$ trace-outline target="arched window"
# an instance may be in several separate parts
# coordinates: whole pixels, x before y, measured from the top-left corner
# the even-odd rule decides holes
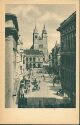
[[[41,67],[39,63],[38,64],[38,68],[40,68]]]

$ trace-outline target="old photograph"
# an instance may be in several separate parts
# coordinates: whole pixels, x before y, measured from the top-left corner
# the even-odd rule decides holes
[[[5,9],[5,108],[76,108],[76,8],[75,4],[6,4]]]

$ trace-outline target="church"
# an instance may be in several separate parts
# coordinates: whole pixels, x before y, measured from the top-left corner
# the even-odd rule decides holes
[[[26,59],[26,67],[27,69],[34,68],[43,68],[43,65],[47,63],[48,61],[48,51],[47,36],[47,32],[45,26],[46,25],[44,25],[41,35],[42,36],[40,36],[36,26],[35,27],[33,31],[33,43],[30,49],[28,49],[24,50],[25,55]]]
[[[36,27],[36,25],[33,31],[33,48],[34,50],[38,50],[43,52],[45,60],[44,58],[45,63],[46,62],[48,61],[48,45],[47,41],[48,43],[47,39],[48,35],[47,37],[47,32],[45,26],[46,25],[44,25],[41,35],[42,36],[40,36],[38,31]]]

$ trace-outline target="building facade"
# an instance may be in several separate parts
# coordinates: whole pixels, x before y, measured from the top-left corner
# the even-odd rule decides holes
[[[52,64],[53,72],[54,74],[59,76],[60,74],[60,46],[56,41],[56,43],[53,49],[52,50]]]
[[[39,69],[43,68],[43,61],[44,57],[43,52],[38,50],[31,49],[27,50],[29,49],[25,50],[24,52],[26,56],[25,55],[26,59],[26,68],[29,69],[38,68]]]
[[[52,67],[52,51],[49,55],[49,67],[53,68]]]
[[[19,39],[18,34],[18,30],[19,32],[17,18],[15,15],[8,13],[6,13],[5,16],[5,107],[7,108],[14,107],[12,106],[13,102],[12,99],[14,88],[15,79],[16,73],[16,55],[17,51],[18,37]]]
[[[74,104],[75,106],[76,88],[76,12],[75,12],[70,16],[65,20],[65,21],[61,23],[59,28],[57,29],[60,33],[61,43],[61,79],[62,87],[65,93],[67,93],[67,94],[70,99],[73,105]]]
[[[18,91],[20,84],[21,79],[22,80],[24,74],[24,70],[25,68],[23,64],[23,59],[24,55],[23,50],[23,44],[21,39],[20,41],[20,35],[19,37],[17,47],[16,60],[16,73],[14,87],[14,93],[13,94],[17,96]]]

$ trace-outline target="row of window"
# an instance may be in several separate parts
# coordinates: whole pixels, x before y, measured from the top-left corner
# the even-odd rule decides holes
[[[42,57],[38,58],[40,57],[30,57],[28,58],[27,56],[26,60],[27,62],[30,61],[30,62],[33,61],[34,62],[39,61],[40,62],[41,61],[42,63],[43,59]]]
[[[43,65],[39,63],[28,63],[30,64],[26,64],[26,68],[42,68]]]
[[[68,68],[74,70],[76,67],[76,60],[75,56],[71,56],[65,55],[67,56],[62,56],[61,59],[61,63],[62,67]]]
[[[61,50],[65,50],[65,51],[69,49],[70,50],[75,50],[76,46],[76,34],[75,33],[71,33],[67,35],[63,37],[62,36],[61,43]]]
[[[65,87],[67,83],[68,86],[73,84],[74,83],[75,85],[75,74],[76,73],[65,70],[62,69],[61,72],[61,82],[62,80],[64,84],[65,82]]]
[[[23,69],[21,65],[20,67],[21,75],[23,71],[22,72]]]
[[[28,58],[26,58],[26,61],[29,61],[27,60],[32,61],[32,57]],[[33,57],[33,61],[35,61],[35,57]]]
[[[66,32],[67,33],[75,29],[76,27],[76,23],[73,23],[69,25],[70,26],[65,27],[65,30],[64,28],[62,32],[61,32],[63,36]]]

